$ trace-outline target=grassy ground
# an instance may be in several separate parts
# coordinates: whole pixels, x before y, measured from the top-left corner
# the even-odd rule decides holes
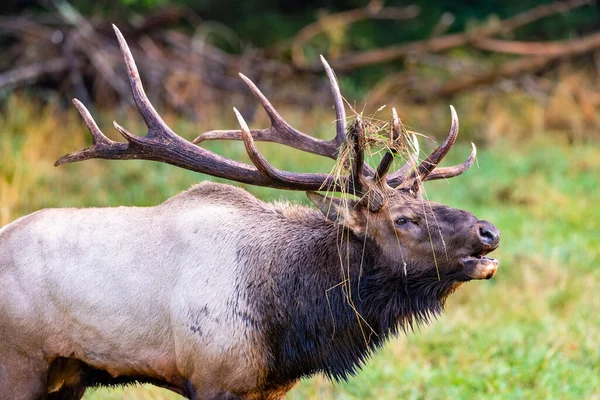
[[[333,385],[319,377],[303,381],[289,395],[289,399],[473,399],[600,399],[600,189],[600,145],[591,143],[566,145],[556,136],[545,134],[544,142],[538,134],[525,141],[513,142],[497,138],[479,151],[478,164],[460,178],[427,184],[429,199],[472,211],[481,218],[494,222],[502,230],[502,243],[495,256],[501,260],[500,268],[494,280],[465,284],[449,301],[446,315],[412,335],[395,339],[376,355],[362,372],[347,383]],[[131,205],[153,205],[205,178],[170,166],[147,162],[92,161],[56,168],[51,165],[60,155],[84,146],[89,140],[83,124],[73,112],[65,113],[51,107],[41,110],[16,97],[0,122],[0,224],[5,224],[22,215],[44,207]],[[298,170],[328,171],[330,162],[284,150],[278,146],[264,145],[264,152],[277,166]],[[86,399],[174,399],[178,396],[152,388],[131,387],[126,389],[100,390],[87,393]],[[315,129],[325,136],[332,115],[315,112],[307,117],[296,116],[296,125]],[[240,160],[245,158],[240,143],[210,144],[214,150]],[[283,197],[304,202],[303,194],[250,188],[257,195],[269,199]],[[170,121],[183,136],[191,139],[199,129],[189,124]],[[456,146],[449,157],[456,162],[468,154],[469,146],[464,142]],[[109,120],[100,119],[100,126],[109,127]],[[210,121],[213,126],[224,126],[222,121]],[[406,121],[418,127],[423,120]],[[462,127],[473,132],[473,124]],[[470,138],[479,143],[476,132]],[[228,116],[226,126],[234,126]],[[319,125],[312,120],[326,121]]]

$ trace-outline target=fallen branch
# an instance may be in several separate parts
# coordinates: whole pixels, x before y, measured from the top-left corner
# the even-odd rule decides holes
[[[330,60],[331,67],[338,71],[344,71],[366,66],[388,62],[406,57],[410,54],[417,53],[439,52],[466,45],[490,36],[509,33],[520,27],[557,13],[563,13],[592,3],[592,0],[572,0],[564,2],[557,2],[545,5],[541,5],[529,10],[490,25],[483,26],[470,32],[466,32],[448,35],[379,49],[350,53],[344,55],[336,60]],[[315,64],[306,66],[300,65],[299,68],[315,71],[322,69],[321,65]]]
[[[561,13],[589,4],[591,0],[569,0],[540,6],[501,21],[497,20],[469,32],[444,34],[452,22],[452,14],[445,14],[427,39],[376,50],[347,54],[331,62],[337,72],[408,56],[413,63],[406,63],[406,69],[380,82],[372,94],[384,96],[394,91],[400,91],[417,100],[426,101],[447,96],[504,78],[538,71],[556,59],[576,56],[600,48],[598,34],[567,42],[529,42],[493,39],[494,35],[507,34],[522,26],[556,13]],[[230,96],[233,92],[247,94],[247,89],[236,73],[260,71],[254,78],[261,81],[261,89],[268,93],[274,82],[285,82],[285,88],[295,87],[289,77],[301,78],[304,90],[274,90],[275,101],[312,105],[311,97],[328,94],[318,92],[322,77],[319,68],[308,65],[297,68],[275,58],[275,50],[247,48],[242,55],[227,53],[204,40],[200,47],[194,37],[167,27],[181,18],[190,21],[190,14],[171,7],[132,25],[124,23],[124,30],[134,37],[131,44],[150,95],[176,109],[192,116],[198,103]],[[15,86],[37,81],[49,74],[62,74],[56,78],[70,81],[71,85],[54,85],[59,90],[67,90],[64,96],[108,100],[131,101],[128,88],[115,63],[120,57],[108,23],[99,19],[87,19],[62,0],[51,0],[59,12],[28,18],[0,19],[0,30],[8,34],[11,46],[5,53],[3,67],[11,70],[0,72],[0,87]],[[374,0],[366,7],[326,16],[304,28],[295,38],[296,64],[304,63],[303,45],[316,35],[338,27],[345,29],[349,24],[368,18],[405,19],[416,15],[417,9],[384,7],[381,0]],[[526,56],[486,70],[485,65],[465,62],[439,53],[445,50],[467,44],[482,50]],[[439,71],[441,76],[457,76],[436,86],[431,81],[424,85],[416,68],[424,66]]]
[[[564,44],[561,51],[543,56],[530,56],[506,62],[497,67],[484,73],[471,76],[464,76],[458,77],[443,85],[438,88],[417,95],[417,100],[424,101],[448,97],[457,93],[474,87],[492,83],[499,79],[527,73],[532,73],[540,70],[550,63],[559,59],[581,55],[595,50],[600,48],[600,33],[596,33],[579,39],[572,40]]]
[[[318,34],[336,29],[340,29],[345,28],[359,21],[367,19],[379,19],[406,20],[414,18],[418,16],[420,12],[419,7],[413,5],[402,8],[394,7],[383,7],[382,2],[376,0],[372,0],[366,7],[325,15],[321,17],[315,22],[306,26],[300,30],[294,39],[291,47],[292,55],[292,60],[297,67],[304,68],[310,68],[307,63],[303,49],[304,45],[312,38]]]
[[[0,17],[0,30],[16,35],[35,38],[42,40],[50,40],[52,36],[53,30],[43,26],[29,19],[20,17],[19,18]]]
[[[571,45],[570,42],[561,41],[561,42],[534,42],[512,41],[487,38],[473,42],[473,46],[481,50],[517,55],[532,56],[550,56],[563,54],[568,51],[568,47]]]
[[[90,96],[84,83],[83,76],[78,64],[77,59],[74,53],[74,46],[71,37],[67,37],[63,45],[63,53],[68,64],[69,68],[69,75],[72,86],[75,93],[76,97],[86,104],[92,104]]]
[[[0,74],[0,88],[9,86],[14,87],[33,82],[48,74],[64,72],[70,67],[65,57],[58,57],[48,60],[35,63],[25,66],[20,66],[4,72]]]
[[[146,17],[141,25],[132,29],[131,32],[128,32],[128,36],[135,37],[151,32],[152,32],[179,21],[186,16],[186,12],[189,13],[189,11],[177,6],[167,6],[151,14]]]
[[[97,38],[96,29],[90,22],[66,1],[60,1],[56,0],[55,5],[59,14],[65,22],[75,27],[69,31],[67,41],[78,48],[90,61],[102,77],[119,95],[121,99],[133,104],[129,95],[130,91],[127,82],[123,80],[120,75],[116,73],[115,68],[109,57],[105,54],[112,46],[108,46]]]

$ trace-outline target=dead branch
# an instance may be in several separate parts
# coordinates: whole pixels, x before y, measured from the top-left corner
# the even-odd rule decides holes
[[[249,72],[266,87],[265,92],[277,101],[306,105],[313,104],[314,97],[328,93],[316,93],[311,88],[319,87],[320,69],[306,64],[303,48],[314,36],[332,29],[345,29],[352,23],[366,19],[407,19],[417,15],[418,9],[409,7],[405,8],[383,7],[382,0],[374,0],[366,7],[325,16],[301,30],[291,45],[296,68],[269,55],[275,52],[247,47],[241,55],[227,53],[205,41],[199,47],[193,37],[167,27],[182,20],[186,23],[202,20],[178,8],[168,8],[133,24],[122,23],[125,32],[132,36],[131,49],[139,61],[142,75],[148,82],[150,96],[188,115],[193,115],[198,103],[230,96],[232,92],[248,95],[246,88],[236,75],[240,71]],[[567,42],[528,42],[494,39],[494,35],[505,35],[522,26],[556,13],[563,13],[590,3],[590,0],[568,0],[540,6],[500,21],[496,20],[469,32],[444,34],[452,22],[452,15],[445,14],[427,39],[359,53],[347,53],[331,63],[338,72],[409,56],[412,63],[405,63],[406,69],[380,82],[372,94],[384,96],[394,90],[399,90],[416,100],[427,101],[447,96],[504,78],[538,71],[557,59],[577,56],[600,48],[598,34]],[[107,32],[112,36],[108,23],[99,19],[88,20],[62,0],[53,0],[58,12],[29,18],[0,18],[0,30],[9,34],[11,46],[6,52],[2,67],[10,70],[0,72],[0,87],[16,86],[39,81],[51,74],[71,83],[60,87],[71,91],[67,96],[89,97],[97,101],[105,95],[111,100],[130,101],[129,90],[118,71],[119,50]],[[464,45],[487,51],[526,56],[489,69],[479,64],[469,64],[438,53]],[[436,86],[421,84],[416,68],[425,66],[435,68],[444,76],[458,76]],[[303,82],[304,92],[295,90],[299,87],[290,82],[291,76]],[[283,88],[273,82],[287,82]],[[94,87],[92,82],[104,83]]]
[[[104,54],[113,46],[101,42],[97,36],[95,27],[82,15],[74,8],[66,2],[56,2],[55,6],[66,24],[73,24],[74,28],[69,31],[67,42],[78,48],[90,61],[104,79],[119,95],[122,100],[129,99],[128,102],[133,104],[128,95],[129,91],[127,83],[116,72],[115,67],[111,61],[111,57]]]
[[[600,48],[600,33],[596,33],[579,39],[572,40],[564,44],[561,51],[543,56],[530,56],[506,62],[495,68],[483,73],[470,76],[463,75],[435,89],[422,93],[418,95],[418,100],[425,101],[447,97],[474,87],[492,83],[501,78],[511,77],[525,73],[533,73],[540,70],[550,63],[558,59],[576,56],[590,52]]]
[[[0,30],[22,37],[29,37],[40,40],[50,40],[52,36],[53,30],[42,25],[30,19],[20,17],[16,18],[4,17],[0,17]]]
[[[91,104],[91,98],[84,83],[83,76],[75,55],[73,43],[69,35],[64,42],[63,49],[63,53],[68,64],[70,80],[77,98],[84,102],[86,104]]]
[[[162,29],[167,26],[179,21],[185,17],[187,10],[177,6],[166,6],[151,14],[146,17],[141,25],[133,29],[127,34],[134,37],[154,31],[158,29]]]
[[[331,62],[331,66],[338,72],[391,61],[404,58],[410,54],[419,53],[441,52],[453,48],[463,46],[486,37],[500,34],[504,35],[533,22],[557,13],[563,13],[592,3],[592,0],[570,0],[565,2],[557,2],[539,6],[509,18],[479,28],[472,31],[448,35],[379,49],[348,53]],[[320,70],[322,66],[316,64],[307,66],[299,65],[300,69]]]
[[[483,32],[485,36],[500,34],[504,35],[524,26],[541,19],[556,14],[561,14],[586,5],[590,5],[595,2],[592,0],[569,0],[567,1],[557,1],[553,3],[541,5],[499,22],[497,27],[487,27],[491,32],[487,33]]]
[[[14,87],[33,82],[45,75],[64,72],[70,67],[65,57],[58,57],[52,59],[24,66],[17,67],[7,71],[0,73],[0,88],[8,86]]]
[[[551,56],[563,54],[568,51],[568,47],[571,45],[570,42],[532,42],[514,41],[486,38],[474,41],[473,46],[481,50],[500,53],[529,56]]]
[[[417,17],[420,11],[419,7],[413,5],[402,8],[394,7],[383,7],[383,2],[379,0],[372,0],[367,6],[346,11],[321,16],[316,22],[308,25],[300,30],[293,40],[291,48],[292,52],[292,60],[297,67],[304,68],[308,67],[303,50],[304,45],[312,38],[318,34],[336,29],[337,30],[345,29],[349,26],[359,21],[367,19],[380,19],[403,20],[411,19]]]

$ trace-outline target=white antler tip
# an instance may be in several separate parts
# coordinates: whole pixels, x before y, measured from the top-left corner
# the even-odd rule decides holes
[[[331,67],[323,55],[318,56],[320,57],[321,62],[329,76],[333,74],[333,71]]]
[[[246,84],[251,90],[254,94],[260,97],[263,97],[258,88],[253,82],[252,80],[240,72],[241,73],[238,73],[239,76]],[[260,101],[263,102],[264,100]]]
[[[233,107],[233,110],[235,114],[239,124],[243,132],[249,132],[249,128],[247,124],[241,114],[237,109],[238,108]]]
[[[124,38],[121,32],[118,27],[114,24],[112,24],[113,29],[119,41],[124,40]]]
[[[458,117],[455,109],[453,105],[450,105],[451,115],[452,113],[452,119],[454,120],[458,120]]]

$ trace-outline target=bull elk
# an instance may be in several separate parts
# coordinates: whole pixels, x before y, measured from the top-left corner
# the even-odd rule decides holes
[[[264,203],[238,187],[205,182],[152,208],[133,207],[43,210],[24,217],[0,230],[0,399],[80,399],[88,387],[143,382],[166,388],[192,399],[280,399],[300,379],[320,372],[334,380],[348,379],[391,336],[425,322],[443,310],[447,296],[465,281],[492,278],[499,262],[484,256],[499,246],[499,230],[470,213],[422,199],[422,182],[453,177],[465,172],[475,160],[475,146],[466,162],[453,167],[436,167],[454,144],[458,131],[458,119],[453,107],[451,129],[443,143],[418,165],[416,151],[398,171],[389,172],[395,151],[387,150],[376,169],[364,163],[365,129],[360,117],[347,128],[343,102],[333,71],[322,59],[333,94],[337,132],[331,141],[318,140],[291,127],[249,79],[242,76],[271,119],[271,128],[251,131],[237,111],[241,130],[204,132],[195,142],[216,139],[242,140],[254,166],[222,157],[176,135],[148,102],[132,54],[119,30],[114,27],[129,75],[134,101],[149,130],[146,136],[137,136],[114,123],[126,142],[115,142],[104,136],[83,104],[73,100],[92,135],[93,145],[60,158],[56,165],[96,158],[153,160],[251,185],[305,191],[318,210],[297,205]],[[273,167],[256,147],[255,141],[274,141],[299,150],[335,159],[343,149],[347,152],[345,175],[337,177],[328,174],[286,172]],[[390,125],[393,137],[403,136],[395,111]],[[317,190],[355,194],[351,199],[319,194]]]

